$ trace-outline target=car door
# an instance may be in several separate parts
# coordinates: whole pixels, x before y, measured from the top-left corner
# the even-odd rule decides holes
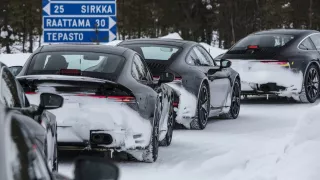
[[[38,148],[33,141],[31,134],[23,123],[24,121],[23,116],[12,113],[9,113],[7,117],[8,123],[8,129],[10,129],[9,138],[9,144],[6,146],[8,147],[6,152],[10,166],[10,171],[9,175],[12,176],[13,180],[23,179],[26,180],[43,179],[48,180],[53,179],[50,172],[43,157]]]
[[[220,67],[215,64],[212,58],[203,47],[199,46],[194,47],[194,51],[199,59],[201,63],[201,65],[200,66],[207,76],[208,76],[210,89],[210,99],[213,110],[219,108],[223,106],[228,94],[230,86],[229,74],[227,69],[220,69]],[[211,69],[214,69],[218,71],[216,73],[212,75],[208,75],[208,71]]]

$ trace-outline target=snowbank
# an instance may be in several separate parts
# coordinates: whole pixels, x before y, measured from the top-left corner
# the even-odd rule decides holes
[[[276,168],[276,174],[277,180],[318,180],[320,176],[320,152],[320,123],[319,119],[320,115],[320,104],[309,109],[299,120],[297,125],[292,139],[284,151],[284,153],[277,163]]]
[[[158,38],[165,39],[178,39],[183,40],[181,36],[177,33],[169,33],[168,35],[161,37]]]
[[[266,150],[268,147],[271,151],[265,150],[264,154],[259,156],[254,156],[248,157],[248,162],[242,172],[240,172],[231,178],[226,178],[223,180],[318,180],[320,176],[320,152],[320,130],[319,132],[320,123],[319,119],[320,115],[320,105],[316,105],[307,110],[299,119],[293,133],[283,138],[284,141],[278,139],[278,141],[266,146]],[[294,114],[294,110],[290,112]]]
[[[224,54],[227,50],[222,49],[215,47],[209,45],[205,43],[198,43],[201,45],[209,52],[212,57],[213,58],[214,58],[220,55],[220,54]]]
[[[22,53],[18,54],[0,54],[0,62],[1,62],[7,65],[8,67],[13,66],[23,66],[31,54],[29,53]]]

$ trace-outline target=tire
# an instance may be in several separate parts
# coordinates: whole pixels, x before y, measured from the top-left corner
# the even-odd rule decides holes
[[[208,86],[204,84],[202,84],[200,88],[199,96],[197,106],[197,110],[196,112],[197,118],[192,121],[190,125],[191,129],[200,130],[202,130],[206,128],[208,122],[208,118],[210,113],[210,94]]]
[[[59,163],[58,158],[58,150],[57,141],[57,137],[55,140],[54,150],[53,163],[53,167],[52,171],[54,172],[58,172],[58,167]]]
[[[313,103],[318,99],[319,95],[319,81],[320,77],[319,75],[319,71],[316,65],[312,64],[307,68],[306,75],[305,74],[302,90],[302,92],[300,93],[298,102],[305,103]],[[314,93],[315,94],[312,94],[312,90]],[[315,90],[316,92],[314,92]]]
[[[150,144],[147,147],[144,151],[143,154],[143,161],[147,163],[151,163],[156,162],[157,158],[158,158],[159,142],[159,124],[160,118],[161,116],[159,111],[158,113],[158,108],[157,106],[154,118],[153,123],[152,135]]]
[[[168,128],[166,136],[160,143],[160,146],[170,146],[172,141],[174,126],[175,126],[174,109],[172,104],[169,111],[168,124]]]
[[[241,103],[241,85],[239,80],[237,79],[236,79],[233,86],[231,98],[231,103],[229,112],[224,114],[221,114],[220,117],[224,119],[237,119],[239,115],[240,111]]]

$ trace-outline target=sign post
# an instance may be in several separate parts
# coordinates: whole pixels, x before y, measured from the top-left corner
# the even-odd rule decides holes
[[[42,12],[43,16],[43,29],[44,43],[84,43],[107,42],[115,40],[117,31],[116,8],[116,0],[42,0],[43,10]]]

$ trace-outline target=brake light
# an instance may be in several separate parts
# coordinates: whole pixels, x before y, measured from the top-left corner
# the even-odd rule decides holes
[[[106,98],[119,102],[134,102],[135,101],[135,97],[131,96],[109,96]]]
[[[250,45],[246,48],[251,49],[259,49],[259,46],[257,45]]]
[[[30,95],[38,94],[35,92],[30,92],[32,91],[28,92],[25,92],[25,94]]]
[[[290,63],[287,61],[279,61],[269,60],[265,60],[263,61],[259,61],[262,63],[267,63],[279,65],[285,67],[290,67]]]
[[[182,79],[182,77],[175,77],[175,81],[181,81]]]
[[[60,71],[60,75],[81,75],[81,71],[78,69],[61,69]]]

